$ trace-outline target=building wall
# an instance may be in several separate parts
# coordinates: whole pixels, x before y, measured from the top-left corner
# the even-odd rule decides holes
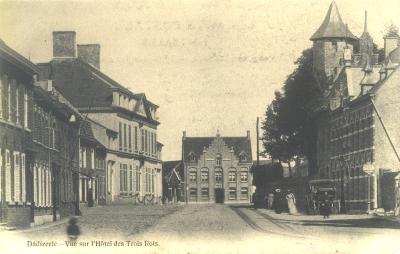
[[[107,154],[113,154],[107,157],[108,170],[111,170],[111,164],[114,162],[111,173],[107,172],[107,184],[111,186],[107,188],[108,202],[121,203],[144,203],[143,199],[146,198],[148,202],[161,202],[162,188],[161,163],[159,160],[160,152],[157,148],[157,140],[156,127],[151,125],[141,124],[137,121],[133,119],[130,120],[115,113],[91,113],[87,116],[95,121],[118,133],[118,137],[109,145]]]
[[[32,111],[32,91],[33,77],[21,71],[18,66],[12,65],[0,58],[0,97],[2,98],[0,102],[0,205],[0,221],[6,222],[9,226],[28,227],[31,220],[30,212],[31,201],[30,196],[27,192],[28,181],[27,180],[28,171],[32,162],[29,158],[31,154],[31,135],[30,131],[31,127]]]
[[[342,60],[345,47],[348,46],[353,52],[353,45],[346,43],[343,39],[329,40],[325,39],[323,40],[319,40],[314,42],[313,47],[313,60],[314,72],[320,84],[325,85],[326,79],[330,76],[335,76],[335,68],[339,67]],[[324,90],[328,87],[323,87]]]
[[[373,108],[368,99],[361,102],[350,106],[348,111],[337,110],[332,116],[331,121],[331,141],[330,145],[331,149],[330,172],[330,176],[335,180],[337,193],[335,202],[339,203],[343,193],[345,200],[347,211],[359,211],[366,210],[369,202],[373,201],[373,190],[374,186],[372,182],[374,179],[363,172],[363,165],[374,161],[374,121]]]
[[[399,130],[400,122],[399,101],[400,85],[400,69],[398,68],[386,81],[379,89],[374,99],[375,104],[389,134],[390,138],[399,154],[400,152],[400,134]],[[376,130],[376,139],[375,143],[376,151],[376,167],[383,169],[390,169],[394,171],[400,170],[400,163],[395,153],[383,128],[382,124],[376,116],[375,124]]]
[[[205,203],[214,202],[218,201],[216,195],[215,189],[222,189],[224,194],[224,203],[249,203],[250,201],[252,177],[249,171],[252,163],[240,163],[238,158],[234,154],[225,144],[221,139],[216,138],[203,154],[200,157],[197,163],[185,163],[185,171],[188,190],[187,196],[188,202]],[[218,172],[222,173],[222,181],[217,181],[216,176]],[[241,182],[241,174],[242,172],[247,175],[247,180]],[[191,172],[196,173],[196,180],[192,181],[190,175]],[[217,156],[221,156],[221,163],[219,166]],[[208,173],[208,178],[206,179],[201,174]],[[193,196],[193,190],[196,190],[196,194]],[[205,190],[208,190],[208,195],[205,195]],[[242,188],[247,191],[241,192]]]
[[[53,107],[43,102],[44,100],[43,95],[35,94],[34,115],[33,119],[32,136],[36,151],[32,171],[32,193],[34,208],[34,216],[33,221],[34,225],[38,225],[74,215],[74,210],[70,208],[75,206],[74,185],[73,180],[74,176],[73,169],[76,169],[78,150],[78,128],[68,122],[68,116],[64,116]]]

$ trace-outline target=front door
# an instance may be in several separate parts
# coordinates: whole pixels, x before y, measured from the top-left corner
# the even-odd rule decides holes
[[[215,202],[218,203],[224,203],[224,197],[225,199],[224,193],[224,189],[222,188],[215,188]]]

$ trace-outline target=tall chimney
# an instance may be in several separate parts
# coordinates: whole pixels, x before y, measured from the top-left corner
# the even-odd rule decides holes
[[[386,59],[391,52],[399,46],[399,37],[384,37],[384,43],[385,59]]]
[[[56,57],[63,58],[75,58],[76,56],[76,52],[75,48],[76,42],[76,32],[74,31],[54,31],[53,34],[53,57],[58,58]]]
[[[98,44],[87,44],[85,45],[79,44],[77,45],[78,57],[80,58],[84,61],[90,64],[95,67],[95,68],[100,69],[100,45]]]

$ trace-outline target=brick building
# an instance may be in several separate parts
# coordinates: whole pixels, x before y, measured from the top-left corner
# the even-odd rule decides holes
[[[79,111],[93,121],[118,134],[118,139],[109,138],[106,153],[106,193],[107,202],[120,203],[160,202],[162,192],[161,159],[161,146],[157,141],[157,128],[159,124],[156,114],[158,106],[148,100],[144,94],[135,94],[100,71],[100,48],[99,44],[75,45],[75,32],[53,32],[53,59],[49,63],[39,64],[41,71],[41,77],[54,80],[53,84]]]
[[[395,192],[394,188],[388,191],[386,181],[394,181],[394,177],[390,180],[384,175],[388,172],[399,172],[399,160],[398,151],[400,147],[400,137],[397,130],[400,126],[397,107],[399,100],[400,84],[400,76],[398,67],[400,63],[400,57],[399,38],[385,38],[385,58],[384,62],[378,62],[378,55],[373,50],[373,38],[368,34],[366,14],[363,34],[358,38],[354,36],[342,20],[337,7],[333,1],[321,26],[311,38],[313,42],[314,73],[324,94],[325,104],[317,110],[316,114],[318,126],[317,155],[318,177],[322,179],[334,179],[337,191],[335,205],[338,211],[345,212],[363,212],[380,207],[384,207],[389,210],[394,208],[393,196]],[[354,52],[355,45],[359,45],[359,52]]]
[[[74,215],[76,206],[75,194],[77,170],[78,152],[78,133],[79,125],[70,122],[71,116],[80,119],[79,112],[70,105],[52,85],[52,80],[35,82],[34,93],[33,113],[32,136],[35,151],[32,168],[28,177],[28,197],[32,200],[33,210],[33,217],[31,222],[35,225],[38,225]]]
[[[79,119],[79,114],[51,85],[51,81],[36,82],[39,68],[9,47],[2,41],[0,41],[0,74],[1,78],[0,89],[0,134],[0,199],[1,203],[0,214],[1,221],[5,223],[10,227],[27,227],[55,220],[74,214],[75,202],[74,203],[73,176],[74,168],[77,164],[76,157],[78,135],[78,127],[69,122],[71,116],[76,115]]]
[[[29,226],[31,210],[32,200],[27,193],[27,177],[33,164],[34,150],[31,135],[33,111],[33,93],[35,78],[39,71],[35,65],[18,53],[9,47],[0,39],[0,188],[0,217],[1,221],[12,227],[16,226],[20,226],[24,227]]]
[[[81,123],[80,136],[80,150],[79,159],[80,175],[79,194],[81,205],[92,207],[100,202],[101,205],[106,203],[105,183],[106,169],[105,171],[106,159],[106,146],[99,142],[96,138],[93,129],[93,125],[97,125],[95,122],[86,119]],[[106,128],[97,124],[103,131],[98,134],[107,135]]]
[[[247,136],[241,137],[222,137],[218,134],[214,137],[187,137],[185,132],[183,132],[182,143],[182,159],[184,170],[184,175],[185,191],[184,195],[187,202],[192,203],[249,203],[251,194],[252,178],[250,171],[252,164],[252,156],[251,149],[250,132],[248,131]]]

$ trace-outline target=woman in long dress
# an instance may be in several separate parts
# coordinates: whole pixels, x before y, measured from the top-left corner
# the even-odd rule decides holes
[[[296,206],[296,200],[294,194],[290,191],[292,190],[288,190],[288,194],[286,195],[286,199],[288,204],[289,214],[297,214],[298,212]]]

